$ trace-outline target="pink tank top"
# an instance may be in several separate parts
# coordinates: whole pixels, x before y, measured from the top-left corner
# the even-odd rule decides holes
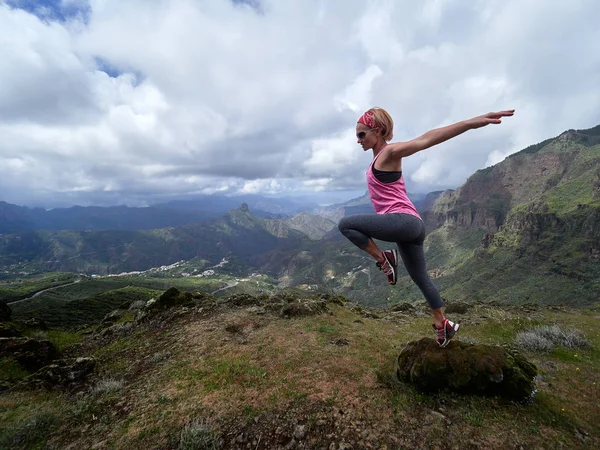
[[[376,214],[399,213],[411,214],[415,216],[421,218],[417,210],[407,195],[404,180],[402,176],[395,182],[387,184],[381,182],[375,178],[372,170],[376,160],[383,153],[383,149],[373,160],[367,171],[367,185],[370,198]]]

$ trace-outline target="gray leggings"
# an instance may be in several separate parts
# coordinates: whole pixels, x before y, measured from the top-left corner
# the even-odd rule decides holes
[[[341,233],[360,249],[364,249],[368,244],[369,238],[390,242],[395,242],[407,271],[426,299],[431,309],[440,309],[444,304],[437,288],[431,280],[427,272],[423,247],[425,236],[425,227],[423,221],[417,217],[409,214],[394,213],[390,214],[361,214],[344,217],[340,221],[338,227]]]

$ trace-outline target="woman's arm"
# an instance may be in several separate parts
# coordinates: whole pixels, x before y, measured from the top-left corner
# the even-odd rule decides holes
[[[501,123],[501,117],[513,116],[515,110],[508,110],[499,112],[493,112],[444,127],[431,130],[421,136],[410,141],[389,144],[389,155],[396,160],[413,154],[441,143],[459,135],[469,130],[483,127],[490,124],[497,124]]]

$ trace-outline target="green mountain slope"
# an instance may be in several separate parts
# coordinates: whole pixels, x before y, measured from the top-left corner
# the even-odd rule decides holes
[[[437,280],[447,298],[493,300],[512,303],[537,302],[583,304],[598,301],[600,289],[600,126],[589,130],[567,131],[556,138],[528,148],[487,169],[477,172],[457,191],[445,193],[434,206],[428,221],[441,225],[428,236],[428,251],[430,266],[443,276]],[[471,235],[473,239],[461,240],[461,236]]]
[[[66,271],[103,274],[143,270],[184,260],[201,259],[216,264],[224,257],[231,255],[239,257],[241,261],[251,265],[251,260],[266,252],[297,245],[308,238],[304,233],[287,225],[284,221],[255,217],[244,204],[243,207],[232,211],[220,219],[207,223],[198,223],[155,230],[133,231],[112,230],[102,231],[61,231],[57,232],[35,231],[0,236],[0,271]]]

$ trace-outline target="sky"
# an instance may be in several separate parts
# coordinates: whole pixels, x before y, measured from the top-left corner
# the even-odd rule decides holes
[[[372,105],[386,109],[394,119],[394,142],[411,140],[429,130],[497,110],[516,109],[516,113],[501,124],[474,130],[403,160],[402,168],[409,193],[422,193],[457,188],[476,171],[502,161],[506,156],[570,129],[586,129],[600,124],[600,25],[600,3],[595,0],[544,1],[540,0],[469,1],[457,0],[87,0],[0,0],[0,201],[29,206],[118,205],[141,206],[201,194],[305,195],[325,203],[351,198],[366,192],[365,171],[374,156],[356,143],[355,128],[358,117]]]

